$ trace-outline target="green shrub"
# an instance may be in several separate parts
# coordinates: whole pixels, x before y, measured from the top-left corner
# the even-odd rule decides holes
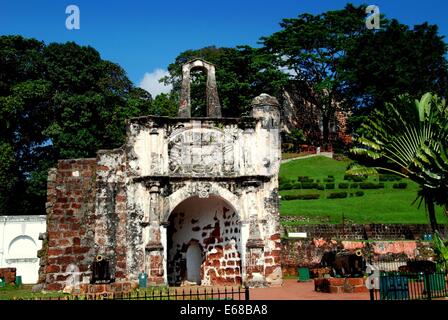
[[[335,179],[333,178],[327,178],[323,179],[323,183],[324,182],[330,183],[335,181]]]
[[[310,200],[319,199],[321,195],[317,194],[296,194],[294,195],[287,195],[283,196],[283,199],[286,200]]]
[[[290,182],[286,182],[284,183],[279,186],[279,190],[289,190],[293,189],[293,184]]]
[[[317,189],[318,184],[313,182],[302,182],[302,189]]]
[[[308,183],[314,182],[314,179],[312,179],[307,176],[299,176],[298,179],[299,182],[310,182]]]
[[[302,194],[302,199],[304,200],[308,200],[319,199],[320,197],[320,195],[318,194],[304,194],[303,196]]]
[[[299,198],[298,196],[300,195],[285,195],[281,197],[285,200],[295,200]]]
[[[358,197],[364,196],[364,192],[362,191],[358,191],[354,194]]]
[[[339,189],[348,189],[349,185],[349,183],[339,183],[338,186]]]
[[[326,197],[329,199],[346,198],[347,198],[348,195],[347,192],[333,192],[335,193],[331,193]]]
[[[353,176],[353,178],[351,180],[354,182],[362,182],[366,180],[367,178],[367,176]]]
[[[317,190],[325,190],[325,188],[323,184],[318,184],[317,186]]]
[[[393,174],[380,174],[379,176],[379,180],[380,182],[393,181],[400,181],[401,179],[402,178],[397,175]]]
[[[378,183],[377,185],[377,189],[378,188],[384,189],[385,185],[384,183]]]
[[[301,189],[302,187],[300,182],[294,182],[293,185],[293,189]]]
[[[350,186],[351,189],[355,189],[359,187],[359,183],[351,183]]]
[[[399,182],[401,183],[394,183],[393,186],[394,189],[406,189],[407,187],[407,183],[403,182]]]
[[[326,189],[335,189],[335,184],[333,183],[327,183],[325,186]]]
[[[344,180],[347,180],[355,182],[362,182],[366,180],[367,178],[367,176],[365,175],[346,175],[348,174],[344,175]]]
[[[380,188],[379,184],[377,184],[370,182],[363,182],[359,184],[360,189],[376,189]]]

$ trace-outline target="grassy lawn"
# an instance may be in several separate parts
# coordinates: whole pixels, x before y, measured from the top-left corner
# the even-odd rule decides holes
[[[299,223],[341,223],[343,217],[353,223],[401,223],[424,224],[428,223],[423,203],[419,210],[417,204],[411,205],[416,196],[418,186],[411,181],[404,179],[400,182],[406,182],[408,185],[406,189],[393,189],[393,182],[384,182],[385,189],[363,189],[364,196],[358,197],[350,197],[342,199],[326,199],[328,193],[344,191],[352,193],[362,189],[338,189],[338,183],[344,182],[345,171],[350,161],[338,161],[324,157],[315,157],[306,159],[292,161],[281,166],[280,177],[297,181],[297,176],[308,176],[321,182],[330,175],[334,175],[336,188],[332,190],[301,189],[280,191],[280,195],[316,193],[320,195],[320,199],[312,200],[282,200],[280,210],[282,215],[294,215],[303,217],[307,220]],[[438,208],[438,223],[447,223],[448,219],[443,213],[442,208]],[[371,182],[378,183],[378,176],[372,176],[367,179]]]
[[[32,290],[32,285],[22,285],[19,287],[9,286],[0,288],[0,300],[24,299],[44,298],[48,298],[65,297],[66,294],[56,292],[40,293],[41,292],[33,293]]]

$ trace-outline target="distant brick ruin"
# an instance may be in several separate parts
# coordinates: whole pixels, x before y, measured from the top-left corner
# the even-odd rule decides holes
[[[60,160],[56,168],[50,170],[48,179],[47,226],[44,248],[41,252],[40,282],[48,290],[62,290],[69,276],[73,276],[72,270],[78,270],[80,282],[91,277],[91,266],[98,256],[108,261],[111,278],[116,282],[137,282],[140,272],[148,274],[148,284],[162,284],[177,285],[192,283],[204,285],[245,284],[252,286],[269,286],[282,284],[280,260],[281,249],[279,219],[278,175],[281,154],[279,134],[280,120],[278,101],[264,93],[253,100],[251,117],[223,118],[216,85],[214,65],[202,60],[194,60],[184,65],[179,114],[177,118],[146,116],[128,120],[126,142],[120,149],[98,151],[96,158]],[[192,118],[190,98],[190,70],[200,68],[207,72],[207,116]]]

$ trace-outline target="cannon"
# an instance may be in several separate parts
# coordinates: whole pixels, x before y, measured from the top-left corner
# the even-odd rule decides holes
[[[344,251],[338,252],[333,251],[329,252],[325,252],[321,260],[320,266],[324,267],[328,267],[332,269],[332,276],[352,277],[361,276],[366,268],[366,262],[360,251],[353,253]]]

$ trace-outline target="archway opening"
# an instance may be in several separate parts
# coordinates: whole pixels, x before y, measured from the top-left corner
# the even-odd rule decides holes
[[[207,99],[206,95],[207,77],[207,69],[200,67],[196,67],[190,70],[191,84],[191,115],[194,117],[207,117]]]
[[[202,262],[202,251],[197,241],[192,241],[188,247],[186,254],[186,263],[187,281],[193,283],[197,284],[201,284],[201,274],[200,270]]]
[[[208,198],[201,198],[196,196],[186,199],[176,206],[170,215],[167,233],[167,264],[168,284],[173,285],[180,285],[192,283],[204,285],[228,285],[241,284],[242,275],[241,264],[241,223],[238,214],[230,203],[221,197],[210,194]]]

